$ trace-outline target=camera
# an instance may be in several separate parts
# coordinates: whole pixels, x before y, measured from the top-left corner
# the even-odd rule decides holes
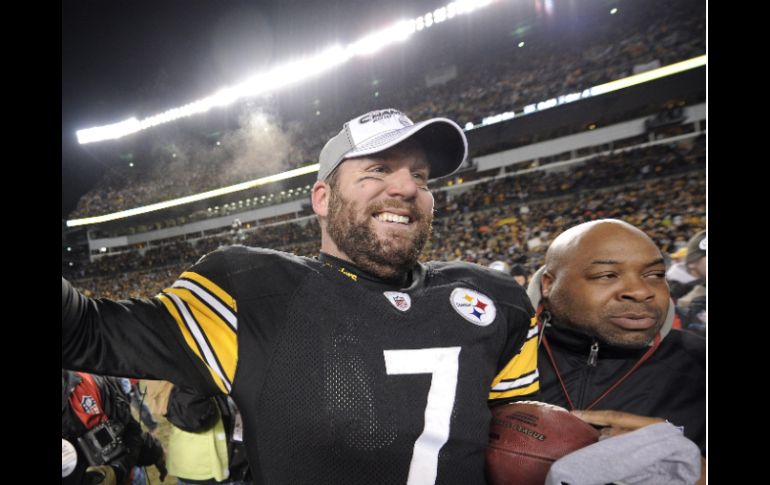
[[[107,420],[94,427],[82,436],[78,438],[78,442],[89,464],[93,466],[109,464],[113,460],[128,452],[128,450],[122,440],[122,435],[124,427],[121,423],[114,422]]]

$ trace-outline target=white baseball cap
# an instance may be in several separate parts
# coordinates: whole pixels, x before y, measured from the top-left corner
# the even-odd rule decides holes
[[[454,122],[446,118],[434,118],[414,124],[402,111],[394,109],[383,109],[366,113],[347,122],[339,133],[328,141],[321,151],[319,159],[320,165],[318,180],[325,180],[333,173],[343,160],[378,153],[396,145],[413,136],[417,136],[422,142],[427,155],[431,179],[454,173],[466,158],[468,150],[466,137],[462,129]]]

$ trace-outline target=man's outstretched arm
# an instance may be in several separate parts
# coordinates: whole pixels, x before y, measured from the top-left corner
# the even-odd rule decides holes
[[[62,277],[62,368],[91,372],[96,374],[166,380],[191,386],[209,394],[217,390],[207,377],[207,372],[201,362],[187,349],[174,321],[158,298],[115,301],[104,299],[90,299],[81,294],[66,280]]]

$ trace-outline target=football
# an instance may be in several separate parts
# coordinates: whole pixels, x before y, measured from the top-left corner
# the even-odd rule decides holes
[[[486,453],[486,470],[488,485],[543,485],[548,472],[554,461],[569,453],[598,441],[599,431],[561,407],[533,401],[521,401],[500,406],[493,408],[489,434],[489,443]]]

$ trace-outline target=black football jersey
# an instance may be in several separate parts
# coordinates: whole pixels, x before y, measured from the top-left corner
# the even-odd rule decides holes
[[[96,326],[99,339],[83,345],[102,348],[100,372],[120,370],[126,375],[168,379],[211,392],[230,393],[242,412],[245,439],[255,483],[278,484],[483,484],[489,416],[488,401],[530,395],[539,389],[536,361],[537,329],[526,293],[507,275],[468,263],[429,263],[416,266],[408,287],[402,288],[362,281],[359,272],[330,257],[321,261],[263,249],[232,247],[210,253],[154,299],[122,302],[88,301],[102,316],[84,318]],[[115,316],[128,320],[119,325],[96,322]],[[80,365],[95,366],[94,358],[75,362]]]

